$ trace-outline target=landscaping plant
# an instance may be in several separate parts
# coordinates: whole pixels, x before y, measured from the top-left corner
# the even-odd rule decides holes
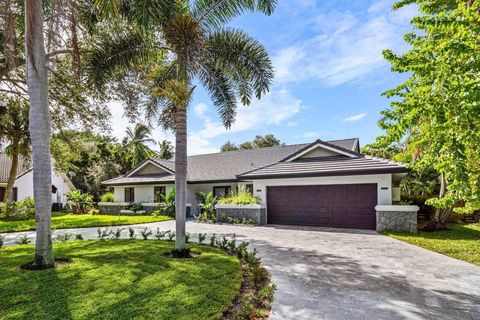
[[[203,244],[204,240],[205,241],[207,234],[205,233],[199,233],[198,236],[198,242],[199,244]]]
[[[84,240],[82,235],[80,234],[76,234],[75,239],[76,240]]]
[[[141,231],[141,235],[143,239],[144,240],[148,240],[149,237],[153,234],[152,231],[147,228],[145,228]]]
[[[31,239],[30,241],[27,234],[25,234],[19,238],[15,243],[19,245],[22,245],[31,243]]]
[[[115,231],[115,233],[112,229],[110,232],[111,236],[112,234],[112,239],[113,239],[117,240],[121,238],[121,233],[126,229],[122,228],[117,228]]]
[[[136,230],[130,227],[129,230],[129,238],[132,239],[136,238],[135,231]]]
[[[5,236],[1,235],[0,236],[0,250],[2,248],[4,244]]]
[[[219,200],[218,203],[221,204],[225,204],[244,205],[253,205],[261,203],[261,202],[260,198],[254,196],[250,193],[246,192],[241,192],[237,194],[232,194]]]
[[[69,233],[67,233],[62,235],[58,235],[55,237],[55,241],[60,242],[64,242],[70,240],[72,238],[73,234]]]
[[[161,199],[161,203],[159,205],[159,209],[158,209],[162,215],[170,216],[171,217],[175,217],[175,188],[174,188],[166,195],[160,194]]]
[[[104,193],[101,197],[100,201],[103,202],[114,202],[114,193],[112,192],[106,192],[108,193]]]
[[[98,238],[101,240],[105,240],[108,237],[109,233],[108,229],[104,229],[98,228],[97,231]]]
[[[35,204],[33,199],[29,197],[19,201],[15,201],[5,202],[0,205],[0,218],[9,218],[15,220],[26,220],[31,219],[35,217]]]
[[[160,240],[164,238],[166,234],[170,232],[171,231],[160,231],[160,230],[157,226],[157,229],[155,235],[154,235],[157,240]]]
[[[215,196],[214,197],[212,192],[207,193],[199,192],[197,195],[197,200],[198,204],[200,207],[200,212],[196,218],[197,220],[206,222],[209,221],[215,221],[216,219],[215,206],[217,202],[217,198]]]
[[[81,192],[80,190],[72,190],[66,193],[68,199],[67,204],[71,211],[75,214],[83,214],[88,213],[90,209],[92,209],[94,205],[93,198],[90,194]]]

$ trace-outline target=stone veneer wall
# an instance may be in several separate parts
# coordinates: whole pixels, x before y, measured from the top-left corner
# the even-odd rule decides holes
[[[417,233],[417,215],[419,208],[418,206],[385,205],[379,205],[375,207],[376,211],[376,230],[381,231],[386,229],[390,229],[400,231],[405,231],[413,233]]]
[[[259,205],[247,205],[243,206],[237,205],[228,205],[220,204],[215,207],[216,213],[217,221],[219,221],[224,217],[229,217],[242,219],[244,218],[249,219],[255,221],[256,225],[264,225],[267,223],[266,214],[266,210],[265,206]]]
[[[98,202],[98,206],[100,214],[109,215],[136,215],[134,214],[121,214],[120,211],[126,209],[130,205],[129,203],[111,202]],[[143,215],[150,215],[154,211],[158,209],[160,203],[143,203],[142,205],[145,212]],[[186,212],[188,218],[190,216],[191,208],[191,204],[187,203],[187,207]]]

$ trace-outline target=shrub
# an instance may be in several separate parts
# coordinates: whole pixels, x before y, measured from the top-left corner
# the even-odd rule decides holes
[[[200,207],[200,212],[198,216],[196,216],[196,219],[200,221],[215,221],[216,219],[215,206],[217,202],[217,198],[213,196],[213,193],[211,192],[207,194],[201,192],[197,194],[197,200]]]
[[[90,211],[91,208],[93,208],[94,204],[92,195],[91,195],[87,193],[83,193],[79,190],[73,190],[66,193],[68,199],[67,204],[71,210],[74,214],[84,214]]]
[[[223,204],[245,205],[251,205],[258,204],[260,203],[260,199],[247,192],[242,192],[237,194],[233,194],[219,200],[218,203]]]
[[[207,234],[205,233],[199,233],[198,236],[198,240],[199,244],[201,244],[205,241]]]
[[[102,202],[114,202],[114,193],[112,192],[106,192],[108,193],[104,193],[101,197],[100,199],[101,201]]]
[[[141,235],[143,239],[144,240],[148,240],[148,238],[152,235],[152,231],[147,228],[143,228],[145,229],[141,231]]]
[[[212,234],[210,238],[210,246],[214,247],[216,243],[216,235],[214,234]]]
[[[254,220],[246,218],[246,217],[241,218],[235,217],[230,217],[223,214],[222,214],[219,220],[222,223],[236,224],[249,225],[256,225],[256,223]]]
[[[80,234],[76,234],[75,239],[78,240],[84,240],[82,235]]]
[[[161,229],[157,228],[155,235],[154,235],[157,240],[160,240],[164,238],[166,234],[170,232],[171,231],[161,231],[159,230]]]
[[[139,211],[143,210],[143,206],[142,203],[137,202],[133,202],[128,205],[127,210],[131,210],[132,211],[135,213]]]
[[[27,234],[24,234],[23,236],[19,238],[20,239],[15,242],[15,243],[19,245],[22,245],[31,243],[31,239],[30,241]]]
[[[55,241],[58,242],[65,242],[71,239],[73,235],[74,234],[68,233],[62,235],[58,235],[55,237]]]
[[[108,229],[101,230],[103,229],[99,228],[97,230],[98,238],[101,240],[103,240],[108,237],[109,234]]]
[[[25,198],[24,200],[18,201],[13,201],[1,204],[0,207],[0,218],[11,218],[17,220],[24,220],[31,219],[35,217],[35,204],[33,198]]]
[[[5,236],[1,235],[0,236],[0,250],[4,245]]]
[[[99,215],[100,213],[101,212],[97,209],[92,209],[87,213],[90,215]]]
[[[161,215],[167,215],[165,216],[175,217],[175,189],[174,189],[167,195],[160,195],[161,197],[161,201],[162,201],[159,205],[158,209]]]
[[[130,227],[128,230],[129,230],[129,238],[132,239],[136,238],[135,231],[136,230]]]
[[[168,233],[168,237],[169,241],[173,241],[173,238],[174,240],[176,234],[174,233],[176,232],[173,232],[169,231]]]
[[[112,239],[116,239],[117,240],[121,238],[121,233],[126,229],[122,228],[117,228],[116,231],[110,231],[110,233],[112,237]]]

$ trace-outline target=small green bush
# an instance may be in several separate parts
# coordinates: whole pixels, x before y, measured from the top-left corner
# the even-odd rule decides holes
[[[0,250],[4,245],[5,236],[1,235],[0,236]]]
[[[66,193],[68,199],[67,204],[71,211],[75,214],[84,214],[89,212],[93,208],[94,204],[92,195],[87,193],[83,193],[79,190],[73,190]]]
[[[227,197],[223,198],[218,201],[218,203],[223,204],[245,205],[251,205],[258,204],[261,202],[259,198],[254,196],[247,192],[242,192],[237,194],[233,194]]]
[[[15,243],[19,245],[23,245],[31,243],[31,239],[30,241],[27,234],[24,234],[23,236],[19,238],[20,239],[15,242]]]
[[[129,210],[133,211],[135,213],[139,211],[143,210],[143,206],[142,203],[136,202],[132,203],[131,202],[127,208]]]
[[[100,202],[114,202],[114,193],[112,192],[108,192],[102,195],[100,200],[102,201]]]
[[[0,207],[0,218],[10,218],[16,220],[26,220],[31,219],[35,217],[35,204],[33,199],[28,197],[23,200],[19,201],[13,201],[1,204]]]

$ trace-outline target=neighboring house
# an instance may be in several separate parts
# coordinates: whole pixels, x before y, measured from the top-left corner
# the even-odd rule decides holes
[[[33,172],[31,168],[31,163],[20,158],[15,182],[12,194],[12,200],[19,201],[29,197],[33,198]],[[52,168],[52,202],[54,208],[59,206],[55,204],[60,204],[65,205],[67,200],[66,195],[67,192],[76,188],[65,174]],[[5,190],[6,188],[11,166],[11,159],[4,153],[0,151],[0,202],[3,201]]]
[[[188,157],[188,186],[187,202],[194,204],[197,192],[213,192],[215,196],[222,197],[232,192],[245,191],[259,197],[267,209],[267,222],[271,224],[304,225],[375,229],[375,205],[392,205],[393,188],[406,174],[407,170],[401,163],[367,156],[359,153],[359,139],[355,138],[327,142],[319,140],[312,143],[197,155]],[[168,193],[174,187],[175,171],[174,162],[150,158],[124,176],[118,177],[102,183],[114,188],[115,202],[160,202],[160,194]],[[191,207],[195,214],[195,205]]]

